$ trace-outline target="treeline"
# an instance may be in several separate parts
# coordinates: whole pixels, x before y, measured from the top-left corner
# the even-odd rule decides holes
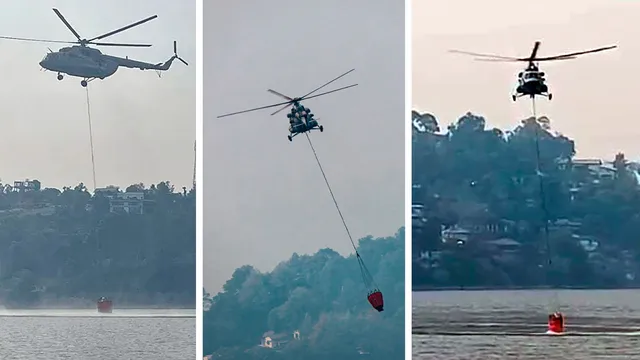
[[[414,253],[413,284],[417,287],[480,286],[584,286],[588,287],[639,286],[640,243],[636,240],[640,229],[640,189],[636,164],[628,162],[622,153],[612,156],[610,164],[586,164],[575,159],[575,145],[572,139],[552,131],[550,121],[547,117],[525,119],[511,130],[488,128],[483,117],[468,113],[444,130],[433,115],[414,112],[413,164],[414,202],[424,207],[412,240]],[[464,246],[447,244],[442,235],[444,230],[457,228],[482,229],[474,233]],[[510,261],[501,261],[507,251],[489,249],[485,241],[492,236],[512,239],[520,244],[519,251],[509,251]],[[491,234],[489,229],[507,229]]]
[[[204,354],[213,354],[212,358],[273,359],[359,359],[361,354],[368,354],[368,359],[402,359],[404,354],[404,230],[402,227],[393,237],[375,239],[370,237],[359,240],[359,252],[385,297],[385,311],[379,314],[366,302],[367,290],[363,284],[357,260],[354,255],[345,258],[331,249],[323,249],[312,255],[294,255],[287,261],[280,263],[271,273],[261,273],[249,265],[238,268],[224,286],[222,291],[214,296],[205,293],[204,330]],[[259,346],[265,336],[272,337],[274,349]],[[293,338],[294,331],[299,331],[299,340]]]
[[[35,180],[19,186],[0,185],[0,305],[8,307],[94,306],[97,298],[103,295],[112,298],[116,306],[193,307],[195,303],[195,190],[176,191],[168,181],[146,187],[142,184],[134,184],[123,190],[114,187],[92,195],[83,184],[62,189],[44,188]],[[143,193],[143,198],[125,200],[123,192]]]

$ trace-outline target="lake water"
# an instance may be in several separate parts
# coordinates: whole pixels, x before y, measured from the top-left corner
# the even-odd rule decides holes
[[[114,309],[113,314],[100,314],[93,310],[36,310],[10,311],[0,310],[0,359],[63,359],[70,360],[103,359],[107,360],[150,359],[171,359],[182,360],[195,358],[196,338],[196,329],[195,310],[134,310]]]
[[[412,350],[414,359],[480,360],[495,359],[553,359],[572,360],[640,358],[640,290],[579,290],[537,291],[444,291],[413,293]],[[566,336],[545,335],[548,312],[559,309],[566,315]]]

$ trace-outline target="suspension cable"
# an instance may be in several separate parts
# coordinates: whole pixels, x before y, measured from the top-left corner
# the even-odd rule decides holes
[[[92,168],[93,182],[93,186],[94,192],[97,187],[96,182],[96,176],[95,165],[94,150],[93,139],[92,128],[91,113],[90,109],[89,86],[85,87],[86,91],[86,100],[88,120],[89,132],[90,147],[91,155]]]
[[[535,134],[536,164],[536,171],[539,181],[539,191],[541,199],[541,207],[543,211],[543,217],[545,244],[547,257],[547,265],[546,272],[547,284],[552,277],[550,273],[553,264],[552,259],[552,252],[549,231],[549,227],[550,215],[548,210],[544,182],[544,175],[542,167],[542,163],[540,153],[539,132],[541,131],[537,128],[540,126],[538,122],[535,98],[534,96],[532,99],[532,111],[535,123]],[[553,312],[558,306],[558,295],[554,288],[551,306]]]
[[[342,221],[344,227],[354,250],[359,258],[358,251],[344,217],[340,209],[336,199],[329,182],[327,178],[316,151],[309,137],[308,133],[305,133],[307,139],[321,172],[326,184],[335,206]]]
[[[342,223],[345,229],[355,253],[360,266],[362,278],[366,285],[373,284],[374,288],[378,288],[372,276],[363,261],[358,251],[345,219],[341,211],[321,163],[308,133],[304,133],[307,139],[323,177],[338,213],[342,221]]]

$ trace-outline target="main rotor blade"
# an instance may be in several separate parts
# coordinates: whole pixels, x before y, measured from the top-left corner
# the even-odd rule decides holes
[[[260,110],[274,107],[278,106],[287,105],[291,104],[291,101],[286,101],[288,102],[285,102],[264,106],[242,111],[230,113],[218,116],[217,118],[220,118],[239,114],[244,113]]]
[[[81,38],[81,37],[64,17],[57,8],[53,8],[53,10],[60,19],[66,26],[74,35],[80,42]]]
[[[334,82],[352,72],[356,70],[354,69],[352,69],[337,77],[321,86],[303,96],[298,99],[302,100],[308,98],[310,95],[321,89]]]
[[[314,98],[328,94],[343,90],[353,87],[357,86],[359,84],[353,84],[348,86],[347,86],[329,91],[311,96],[305,98],[305,99],[309,99]]]
[[[92,45],[103,46],[107,46],[126,47],[150,47],[153,45],[147,44],[136,44],[116,43],[91,43]]]
[[[536,41],[533,48],[530,56],[529,59],[535,59],[536,56],[540,46],[540,41]]]
[[[126,30],[131,28],[142,24],[154,19],[158,17],[157,15],[153,15],[153,16],[147,18],[136,22],[126,26],[110,32],[104,34],[93,38],[88,40],[90,42],[108,37]]]
[[[37,42],[50,43],[54,43],[73,44],[77,44],[77,42],[64,41],[52,40],[37,39],[27,38],[14,37],[4,36],[0,36],[0,39],[16,40],[23,41]]]
[[[275,115],[280,112],[286,109],[290,106],[291,106],[291,102],[286,104],[283,107],[276,111],[270,114],[271,116]]]
[[[473,60],[477,61],[490,62],[528,62],[528,60],[516,59],[502,59],[498,58],[494,59],[490,58],[474,58]]]
[[[618,47],[615,45],[613,46],[609,46],[590,50],[570,53],[548,57],[533,59],[531,60],[536,61],[546,61],[557,60],[570,57],[576,57],[579,55],[604,51],[614,49]]]
[[[450,53],[455,53],[474,56],[487,58],[491,58],[504,60],[519,61],[529,61],[527,60],[522,60],[514,57],[498,56],[500,55],[485,54],[456,50],[449,50]]]
[[[270,89],[267,90],[267,91],[275,95],[291,101],[294,100],[294,99],[278,92],[274,90]]]
[[[502,59],[479,58],[478,58],[473,59],[476,61],[491,62],[529,62],[531,61],[528,59],[516,59],[512,60]],[[553,60],[565,60],[574,59],[577,57],[559,57],[561,58],[550,59]],[[544,61],[546,61],[544,59],[540,60],[541,59],[534,59],[530,62]]]
[[[543,61],[541,62],[548,61],[553,61],[568,60],[575,59],[578,57],[574,56],[568,56],[564,57],[559,57],[547,58],[533,59],[532,62],[538,62]]]

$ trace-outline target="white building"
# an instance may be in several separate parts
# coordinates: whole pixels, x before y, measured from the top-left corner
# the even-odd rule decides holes
[[[104,188],[97,188],[95,191],[96,195],[99,194],[109,199],[110,205],[110,212],[115,213],[140,214],[144,213],[144,192],[121,192],[117,186],[108,186]]]

